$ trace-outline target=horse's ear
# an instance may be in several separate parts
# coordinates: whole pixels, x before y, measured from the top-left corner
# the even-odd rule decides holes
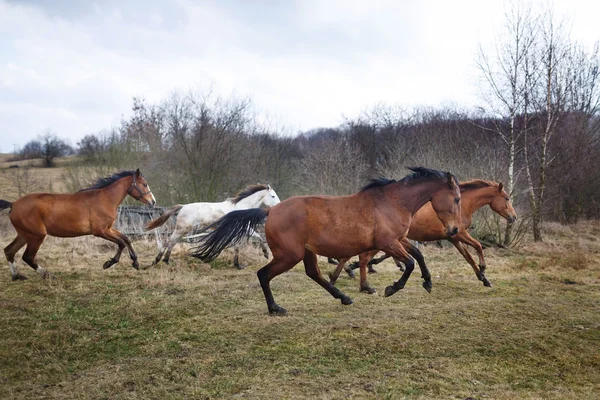
[[[503,188],[503,184],[501,181],[498,186],[498,191],[501,192],[502,192]]]
[[[267,184],[267,190],[270,190],[268,191],[272,190],[272,186],[271,188],[270,184]]]
[[[449,187],[452,189],[456,188],[456,183],[454,179],[454,176],[449,172],[447,172],[447,176],[448,182]]]
[[[141,173],[139,167],[136,171],[136,175],[137,177],[141,176]]]

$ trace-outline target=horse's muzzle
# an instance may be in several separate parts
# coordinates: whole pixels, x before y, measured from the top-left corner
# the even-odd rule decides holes
[[[517,214],[513,215],[508,218],[508,222],[511,223],[513,223],[517,221],[517,216],[515,215]]]

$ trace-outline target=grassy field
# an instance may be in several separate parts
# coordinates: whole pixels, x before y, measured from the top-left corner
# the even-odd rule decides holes
[[[255,273],[264,262],[258,249],[249,248],[242,256],[251,266],[241,271],[233,270],[226,255],[210,266],[185,257],[181,250],[173,254],[171,266],[161,265],[141,271],[133,270],[126,256],[110,270],[102,271],[102,263],[115,253],[112,246],[94,238],[60,239],[48,238],[39,254],[40,263],[57,277],[45,282],[20,261],[19,269],[31,279],[12,283],[5,260],[0,281],[0,399],[128,399],[235,398],[268,399],[320,398],[325,399],[358,398],[386,399],[407,398],[509,399],[520,398],[600,398],[600,223],[589,222],[570,227],[546,225],[547,242],[512,250],[486,249],[491,288],[484,288],[454,248],[422,248],[432,272],[434,288],[430,295],[421,286],[420,274],[415,271],[406,288],[389,298],[382,298],[383,288],[400,277],[392,263],[381,264],[369,282],[379,290],[375,295],[358,294],[358,282],[342,276],[337,285],[356,302],[344,307],[305,275],[301,265],[272,281],[275,298],[290,314],[286,317],[270,317]],[[155,255],[155,242],[135,242],[142,265],[148,266]],[[11,238],[7,234],[1,241],[5,246]],[[322,263],[324,273],[333,269]]]
[[[24,168],[29,168],[30,174],[30,187],[24,192],[46,192],[63,193],[68,192],[62,178],[66,167],[78,160],[78,156],[73,156],[61,157],[56,160],[56,167],[50,168],[42,168],[43,160],[39,159],[16,161],[10,161],[14,156],[11,154],[4,154],[0,153],[0,199],[5,199],[13,201],[19,197],[15,182],[16,179],[23,179]],[[13,165],[18,165],[20,168],[8,168]]]

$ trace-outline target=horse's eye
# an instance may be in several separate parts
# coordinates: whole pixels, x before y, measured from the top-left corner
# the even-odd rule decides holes
[[[455,203],[458,204],[459,204],[460,200],[460,198],[455,198]]]
[[[148,185],[146,184],[144,184],[144,187],[148,187]]]

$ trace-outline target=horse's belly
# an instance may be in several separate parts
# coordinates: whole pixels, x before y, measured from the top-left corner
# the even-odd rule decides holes
[[[314,253],[325,257],[340,258],[345,258],[354,256],[360,254],[365,251],[370,249],[372,246],[362,241],[357,240],[353,240],[349,237],[345,237],[341,239],[333,241],[331,240],[319,241],[319,243],[311,243],[310,241],[304,247]]]

